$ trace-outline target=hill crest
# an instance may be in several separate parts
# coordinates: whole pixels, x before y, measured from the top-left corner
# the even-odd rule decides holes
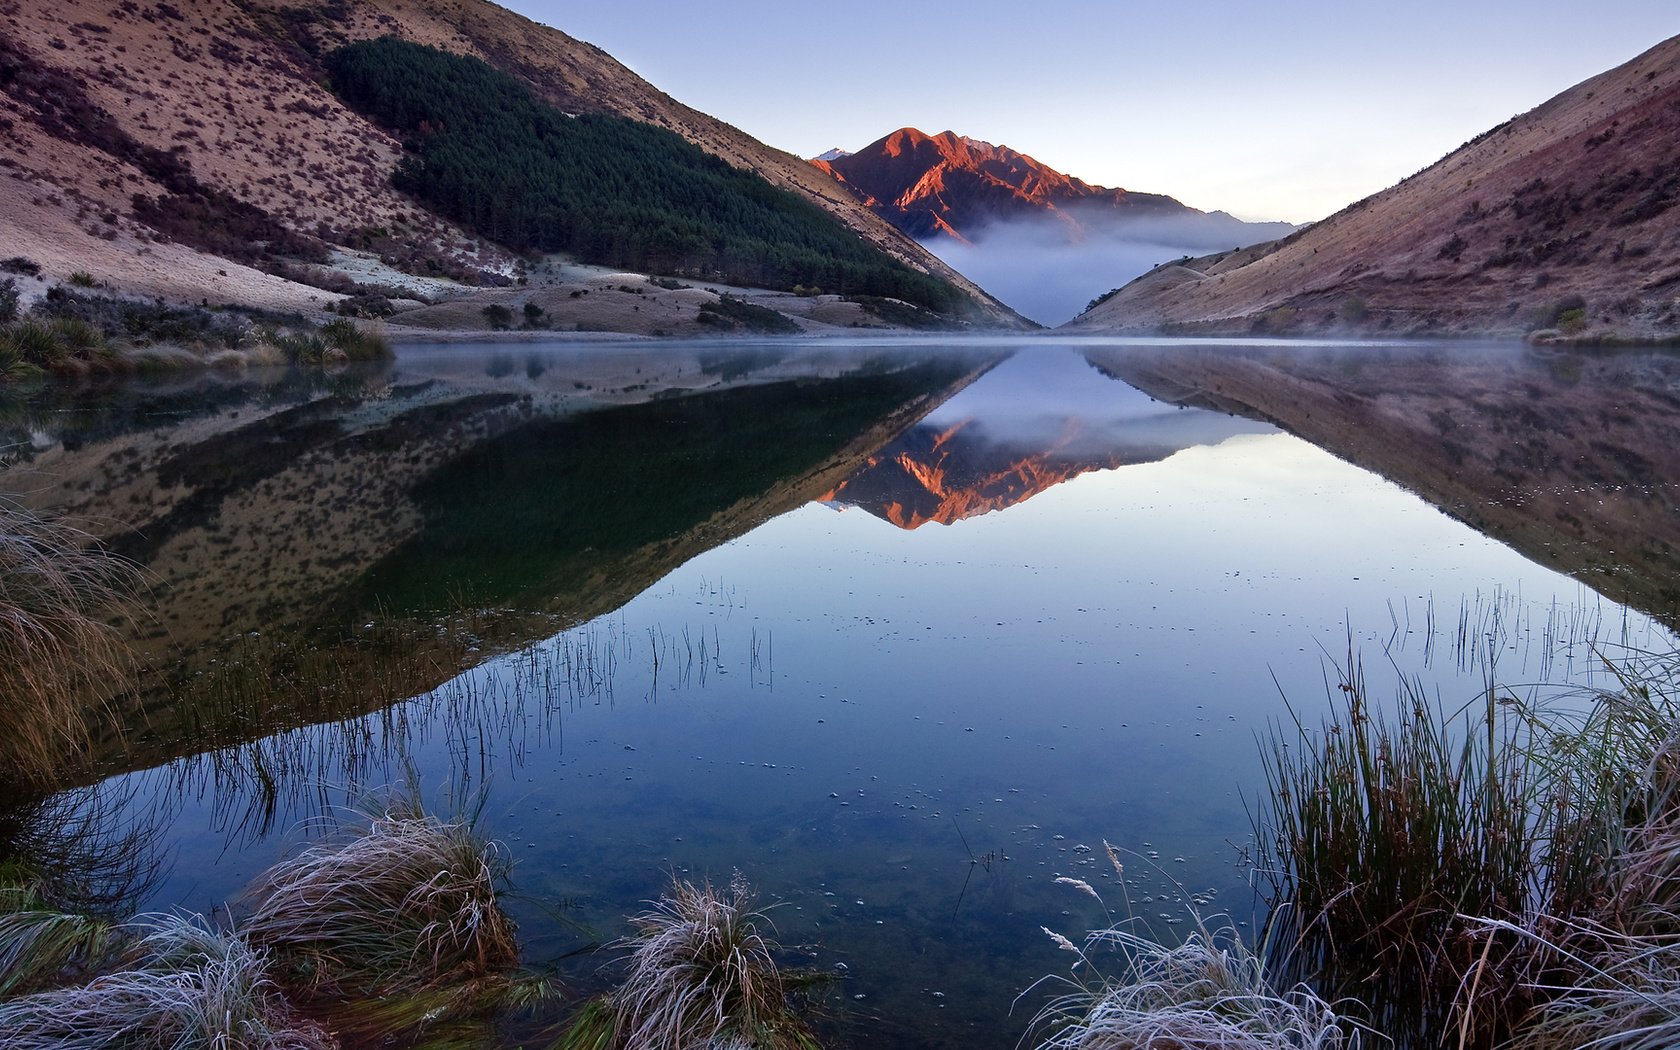
[[[1402,182],[1280,241],[1161,266],[1117,290],[1069,325],[1081,330],[1296,333],[1335,330],[1404,334],[1525,334],[1545,329],[1576,338],[1665,337],[1680,330],[1680,139],[1680,37],[1676,37],[1501,124]]]

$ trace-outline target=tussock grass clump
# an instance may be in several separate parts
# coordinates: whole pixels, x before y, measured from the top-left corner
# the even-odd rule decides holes
[[[88,743],[90,709],[129,680],[134,664],[124,640],[108,620],[132,616],[132,599],[141,582],[138,568],[94,545],[89,537],[62,523],[42,517],[0,495],[0,711],[7,731],[0,735],[0,783],[37,789],[50,787],[56,770],[83,754]]]
[[[1680,1045],[1680,943],[1668,938],[1633,937],[1584,922],[1560,931],[1554,927],[1554,938],[1538,945],[1558,960],[1558,966],[1535,986],[1547,998],[1502,1050],[1665,1050]],[[1508,924],[1489,923],[1517,936],[1535,938],[1534,931]]]
[[[1034,1029],[1046,1032],[1038,1050],[1351,1050],[1359,1045],[1359,1035],[1333,1008],[1304,986],[1281,992],[1275,989],[1261,958],[1249,949],[1236,929],[1228,924],[1212,929],[1201,927],[1180,944],[1170,947],[1118,927],[1092,932],[1082,948],[1052,933],[1059,945],[1076,952],[1085,963],[1098,948],[1118,950],[1125,962],[1122,973],[1091,988],[1057,999],[1035,1017]]]
[[[1068,978],[1044,978],[1065,982],[1077,990],[1052,1001],[1035,1014],[1029,1032],[1042,1034],[1038,1050],[1355,1050],[1362,1032],[1303,983],[1284,990],[1273,981],[1264,957],[1251,949],[1228,918],[1211,925],[1196,913],[1194,931],[1182,942],[1170,945],[1132,931],[1138,919],[1116,924],[1110,912],[1109,927],[1089,932],[1082,946],[1044,926],[1040,928],[1060,948],[1077,956]],[[1097,899],[1107,913],[1108,905],[1087,881],[1060,876],[1054,881]],[[1127,876],[1117,848],[1105,841],[1105,851],[1123,889]],[[1122,961],[1118,974],[1103,975],[1099,962],[1113,954]]]
[[[276,978],[304,1009],[341,1033],[369,1035],[418,1027],[439,1018],[460,1016],[496,1005],[524,991],[512,975],[519,958],[513,923],[496,901],[497,889],[508,863],[465,822],[448,822],[423,814],[414,804],[395,800],[352,837],[312,845],[261,874],[247,892],[255,906],[242,925],[243,936],[274,957]]]
[[[629,974],[616,990],[586,1006],[559,1045],[570,1050],[685,1050],[689,1048],[756,1048],[760,1050],[815,1050],[815,1037],[789,1006],[790,982],[775,964],[776,943],[759,931],[760,923],[768,925],[744,879],[737,874],[726,889],[679,880],[646,912],[630,919],[635,932],[622,943],[630,949]]]
[[[113,924],[81,915],[58,912],[47,905],[29,886],[0,887],[0,1000],[46,989],[63,982],[67,975],[92,974],[107,965],[115,956],[121,939]]]
[[[503,867],[496,853],[465,825],[428,817],[400,800],[352,834],[336,836],[278,864],[255,880],[253,915],[242,929],[216,930],[200,917],[150,916],[125,924],[58,910],[45,883],[16,861],[0,869],[0,1042],[7,1050],[58,1047],[270,1048],[292,1050],[375,1045],[488,1046],[494,1021],[487,1011],[529,1004],[550,994],[547,982],[514,974],[518,953],[511,923],[494,898]]]
[[[71,375],[115,371],[124,367],[121,358],[108,346],[103,332],[96,326],[75,317],[26,317],[0,326],[0,379],[24,379],[49,371]]]
[[[388,339],[379,325],[361,324],[349,319],[341,317],[325,322],[320,329],[322,337],[349,360],[356,361],[377,360],[390,357],[392,353]]]
[[[238,1047],[250,1050],[330,1050],[338,1045],[323,1029],[295,1017],[268,976],[268,960],[241,938],[215,933],[193,919],[159,915],[124,931],[128,941],[121,967],[88,980],[0,1000],[0,1027],[7,1050],[73,1050],[118,1047],[165,1047],[174,1050],[207,1050]],[[38,962],[51,955],[37,947]]]
[[[334,318],[315,328],[285,329],[271,326],[259,330],[257,346],[274,351],[281,360],[293,365],[315,365],[387,359],[393,355],[389,341],[379,326],[361,324],[346,318]]]
[[[1622,692],[1606,696],[1585,723],[1595,767],[1608,786],[1607,797],[1624,821],[1610,845],[1603,882],[1574,902],[1576,907],[1516,933],[1538,942],[1557,964],[1535,981],[1546,1002],[1511,1045],[1512,1050],[1571,1050],[1580,1046],[1614,1050],[1655,1050],[1680,1045],[1680,717],[1674,704],[1675,669],[1672,657],[1663,661],[1644,659],[1637,671],[1621,666]]]

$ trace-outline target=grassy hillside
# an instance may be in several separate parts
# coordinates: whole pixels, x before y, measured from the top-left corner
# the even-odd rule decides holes
[[[873,324],[859,311],[836,307],[842,286],[864,299],[872,288],[928,303],[961,296],[963,319],[1019,326],[1020,320],[807,164],[668,97],[600,50],[484,0],[289,0],[277,5],[220,0],[150,6],[95,0],[61,0],[51,5],[9,5],[0,37],[0,246],[32,268],[18,283],[24,309],[48,287],[84,273],[109,294],[195,304],[226,304],[311,315],[338,304],[342,295],[365,300],[450,299],[464,304],[452,327],[483,328],[482,305],[526,306],[513,292],[531,271],[518,257],[529,236],[495,239],[394,183],[404,158],[420,158],[419,135],[387,131],[332,93],[325,57],[346,46],[390,36],[483,61],[558,113],[629,120],[666,131],[734,169],[725,180],[754,176],[793,194],[806,208],[829,217],[821,235],[770,230],[759,217],[746,229],[772,246],[730,244],[709,229],[656,223],[643,244],[607,239],[596,258],[665,252],[665,262],[725,272],[719,260],[685,260],[677,252],[701,236],[734,274],[783,271],[787,288],[800,283],[837,294],[798,300],[807,329]],[[573,284],[539,304],[551,330],[623,330],[649,335],[697,333],[694,296],[665,303],[654,320],[641,297],[606,303]],[[877,249],[879,269],[856,270],[858,239]],[[644,215],[614,217],[617,230],[642,228]],[[686,174],[677,184],[690,191],[697,181]],[[465,299],[488,298],[469,310]]]
[[[1673,340],[1680,332],[1680,84],[1680,37],[1675,37],[1483,134],[1413,176],[1279,242],[1162,265],[1098,303],[1071,326],[1105,331],[1256,332],[1287,335],[1324,331],[1443,335],[1483,334],[1591,341]]]
[[[390,37],[350,44],[326,56],[334,90],[349,106],[402,136],[407,153],[396,170],[394,183],[448,217],[518,251],[572,252],[586,261],[644,272],[708,278],[785,290],[802,287],[846,294],[886,295],[945,311],[963,299],[951,286],[890,260],[812,204],[709,155],[663,128],[604,114],[570,116],[539,99],[522,83],[479,60]]]

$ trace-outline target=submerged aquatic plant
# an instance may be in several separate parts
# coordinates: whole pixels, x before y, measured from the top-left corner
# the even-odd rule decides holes
[[[250,943],[273,954],[276,978],[303,1007],[341,1033],[370,1035],[410,1029],[484,1010],[532,991],[513,975],[519,959],[514,925],[495,897],[508,865],[495,847],[477,835],[469,821],[448,822],[422,813],[414,802],[395,797],[354,835],[310,846],[260,875],[247,892],[253,906],[241,929]]]
[[[726,889],[679,880],[646,912],[630,919],[635,932],[622,943],[630,949],[629,973],[615,991],[586,1005],[559,1044],[569,1050],[686,1050],[691,1047],[742,1050],[813,1050],[817,1045],[814,1035],[789,1005],[790,981],[775,963],[776,943],[758,928],[767,923],[744,879],[738,873]]]

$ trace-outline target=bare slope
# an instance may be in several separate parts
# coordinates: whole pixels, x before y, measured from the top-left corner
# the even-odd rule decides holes
[[[1337,329],[1423,334],[1465,332],[1511,335],[1557,327],[1575,336],[1661,336],[1680,332],[1680,41],[1678,36],[1490,131],[1405,181],[1280,242],[1160,267],[1139,278],[1069,325],[1086,330],[1266,331],[1283,332]]]
[[[59,280],[79,269],[124,291],[292,308],[324,305],[337,295],[271,275],[323,277],[322,271],[276,266],[276,255],[306,261],[309,253],[254,250],[263,220],[324,242],[370,250],[415,272],[484,280],[514,270],[506,253],[437,217],[391,187],[390,175],[400,155],[400,144],[344,107],[325,88],[315,55],[344,42],[389,34],[477,56],[520,78],[567,112],[603,111],[664,126],[726,160],[811,199],[889,255],[964,288],[996,319],[1007,312],[805,163],[669,98],[598,49],[481,0],[429,4],[402,0],[352,0],[264,5],[218,0],[179,4],[66,0],[53,4],[6,4],[0,44],[0,255],[28,255]],[[244,249],[216,244],[210,233],[232,225]]]

